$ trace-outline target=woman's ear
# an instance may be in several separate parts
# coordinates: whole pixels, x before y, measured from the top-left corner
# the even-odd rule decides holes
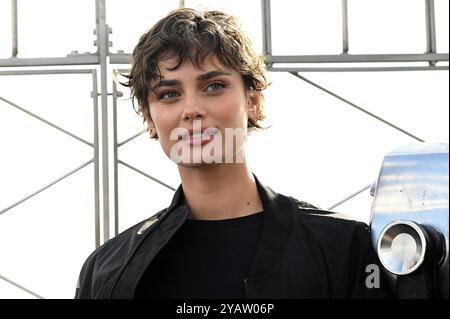
[[[151,137],[155,136],[156,132],[156,129],[153,121],[149,113],[149,108],[147,107],[143,107],[142,110],[143,110],[142,112],[145,120],[147,124],[147,129],[149,132]]]
[[[255,90],[251,90],[248,94],[248,102],[247,100],[248,106],[248,117],[254,120],[257,120],[258,118],[262,98],[261,96],[261,92]]]

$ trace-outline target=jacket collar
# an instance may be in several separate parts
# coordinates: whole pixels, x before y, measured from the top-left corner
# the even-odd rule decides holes
[[[293,209],[294,207],[290,198],[277,193],[265,186],[254,176],[258,190],[264,209],[264,225],[256,255],[250,273],[250,279],[264,274],[268,272],[277,265],[283,256],[287,248],[292,233],[293,223]]]
[[[185,203],[183,190],[182,185],[183,184],[180,184],[175,193],[169,206],[166,210],[167,213],[180,206],[186,205]]]

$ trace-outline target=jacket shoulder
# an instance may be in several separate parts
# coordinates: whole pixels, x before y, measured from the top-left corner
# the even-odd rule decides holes
[[[368,298],[383,299],[392,297],[383,274],[380,270],[380,263],[373,246],[368,225],[362,222],[354,220],[348,215],[320,209],[311,205],[306,205],[294,199],[295,206],[294,213],[294,236],[307,245],[311,256],[315,256],[316,260],[320,260],[317,265],[323,264],[329,277],[329,285],[332,295],[338,298],[348,298],[363,299]],[[373,289],[367,285],[367,279],[369,275],[376,276],[379,289]]]
[[[326,216],[343,219],[355,221],[351,215],[340,212],[336,212],[322,209],[317,206],[311,204],[307,202],[298,200],[299,199],[293,198],[291,197],[294,203],[297,210],[300,210],[301,213],[319,216]]]
[[[111,253],[111,250],[116,250],[127,242],[133,242],[142,235],[143,231],[150,227],[153,223],[157,221],[160,216],[164,213],[166,209],[163,209],[150,217],[128,228],[106,242],[95,250],[91,255],[98,255],[99,257]]]
[[[101,283],[107,287],[106,280],[113,280],[109,274],[118,272],[126,260],[129,255],[137,245],[139,241],[142,237],[142,233],[150,227],[167,209],[163,209],[149,218],[134,225],[112,238],[96,249],[91,253],[84,263],[80,273],[77,285],[75,297],[84,299],[91,298],[105,298],[107,296],[99,295],[97,287],[99,281],[104,281]]]
[[[345,243],[351,244],[355,237],[370,237],[369,228],[365,223],[355,220],[348,214],[324,210],[305,202],[292,198],[295,205],[294,214],[294,236],[306,239],[313,239],[317,242],[340,249],[345,246]]]

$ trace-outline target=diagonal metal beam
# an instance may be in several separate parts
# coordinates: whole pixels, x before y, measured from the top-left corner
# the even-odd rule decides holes
[[[364,191],[370,188],[371,188],[372,184],[370,184],[365,186],[359,190],[348,196],[336,203],[330,206],[327,210],[331,210],[344,203],[353,198]]]
[[[130,137],[119,143],[117,143],[117,147],[120,147],[134,139],[146,132],[145,128],[144,130],[141,131],[135,134]]]
[[[421,142],[425,142],[424,140],[395,125],[376,115],[353,103],[332,92],[317,84],[296,73],[291,73],[291,74],[298,78],[319,89],[346,103],[366,114],[403,133],[411,137],[416,140]]]
[[[76,172],[89,164],[95,160],[91,159],[78,167],[65,174],[54,181],[50,183],[38,190],[27,196],[15,203],[4,209],[0,211],[0,215],[1,215],[9,210],[22,203],[38,194],[52,186],[62,180]]]
[[[0,100],[12,106],[29,115],[62,132],[78,140],[79,141],[92,147],[95,146],[91,143],[72,133],[66,130],[35,114],[4,98],[0,96]]]
[[[156,178],[151,176],[140,170],[127,163],[120,160],[118,160],[118,164],[119,163],[135,171],[152,180],[160,184],[173,191],[175,191],[177,190],[173,187],[163,182]]]
[[[0,274],[0,279],[1,279],[22,290],[38,298],[39,299],[45,299],[45,298],[34,292],[15,282],[1,275]]]

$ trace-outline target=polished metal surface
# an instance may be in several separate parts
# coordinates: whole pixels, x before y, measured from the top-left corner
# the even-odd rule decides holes
[[[437,288],[439,295],[448,297],[449,285],[449,184],[449,143],[423,143],[410,145],[394,150],[385,156],[376,185],[375,194],[372,206],[371,226],[372,240],[375,249],[380,248],[380,259],[385,263],[397,253],[392,250],[408,254],[399,258],[403,263],[407,260],[411,261],[415,258],[421,258],[420,246],[425,249],[424,254],[433,255],[432,249],[437,250],[436,245],[430,245],[429,248],[423,247],[425,241],[420,235],[422,231],[426,234],[439,233],[440,239],[439,247],[443,247],[439,261],[435,266]],[[394,273],[398,272],[394,277],[388,276],[393,280],[397,280],[396,276],[411,272],[404,270],[409,268],[414,272],[420,265],[415,268],[414,263],[407,266],[385,267]],[[397,238],[402,232],[410,236],[403,235]],[[391,253],[386,249],[390,245]],[[403,226],[394,227],[396,223]]]
[[[421,266],[425,258],[425,254],[427,247],[424,231],[416,223],[409,221],[394,221],[385,227],[378,239],[377,252],[384,267],[391,272],[397,275],[404,275],[412,273]]]

